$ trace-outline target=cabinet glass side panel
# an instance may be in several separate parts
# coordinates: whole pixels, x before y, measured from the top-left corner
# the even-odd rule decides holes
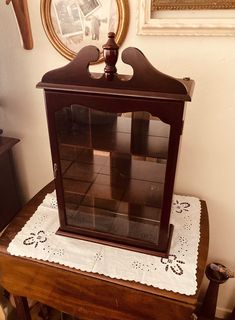
[[[158,244],[159,229],[162,203],[170,126],[146,112],[135,112],[122,114],[102,112],[83,106],[73,105],[56,112],[56,132],[58,141],[64,193],[67,225],[90,231],[95,231],[108,238],[112,235],[124,243],[131,239],[154,245]]]

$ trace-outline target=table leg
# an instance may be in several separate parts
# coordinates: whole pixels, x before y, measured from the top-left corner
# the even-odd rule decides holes
[[[17,315],[19,320],[32,320],[31,317],[29,308],[27,298],[19,296],[15,296],[14,294],[14,300],[15,302]]]

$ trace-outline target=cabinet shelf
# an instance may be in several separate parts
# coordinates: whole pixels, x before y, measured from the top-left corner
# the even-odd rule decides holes
[[[72,146],[103,151],[120,153],[125,154],[131,154],[141,156],[158,158],[163,159],[167,159],[169,134],[169,125],[166,124],[159,120],[153,120],[133,119],[125,117],[119,117],[112,119],[112,123],[106,122],[98,124],[96,120],[95,124],[86,123],[85,120],[79,122],[74,120],[71,122],[67,121],[60,125],[59,142],[61,146]]]
[[[65,191],[69,190],[78,194],[103,199],[122,200],[136,204],[149,205],[155,207],[161,207],[162,196],[164,185],[164,179],[166,167],[167,165],[155,162],[138,160],[134,159],[130,156],[126,157],[119,157],[118,153],[112,157],[90,154],[85,159],[84,154],[82,156],[83,160],[88,159],[88,162],[79,161],[79,156],[77,161],[66,161],[66,167],[63,172],[63,180]]]
[[[86,206],[80,206],[78,211],[74,209],[68,211],[67,216],[67,224],[73,226],[90,230],[97,231],[103,233],[108,233],[113,235],[121,239],[126,237],[139,240],[157,245],[158,241],[159,221],[154,220],[150,219],[137,217],[137,215],[124,214],[119,212],[114,212],[99,208]]]

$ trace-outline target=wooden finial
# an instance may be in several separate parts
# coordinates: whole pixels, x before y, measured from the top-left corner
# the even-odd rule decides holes
[[[115,66],[116,63],[118,58],[118,52],[119,46],[116,44],[115,39],[115,33],[111,32],[109,32],[108,35],[108,40],[106,44],[104,46],[103,44],[104,56],[105,66],[104,70],[106,79],[108,80],[112,80],[114,78],[114,74],[118,71],[117,70]]]

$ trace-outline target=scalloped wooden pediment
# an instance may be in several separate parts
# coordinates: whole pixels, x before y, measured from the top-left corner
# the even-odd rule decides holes
[[[165,74],[159,71],[153,66],[139,49],[132,47],[126,48],[122,54],[122,61],[132,67],[133,71],[133,75],[122,75],[118,74],[115,66],[118,54],[118,48],[114,40],[114,34],[110,32],[108,41],[103,47],[104,49],[105,63],[104,73],[96,74],[89,72],[89,65],[99,59],[99,49],[94,46],[87,46],[80,50],[75,59],[65,66],[48,72],[43,77],[41,83],[37,86],[47,88],[51,87],[55,88],[59,85],[65,85],[69,90],[69,86],[73,86],[74,91],[75,90],[74,86],[82,86],[92,88],[102,88],[123,90],[132,92],[135,91],[137,96],[139,92],[147,92],[158,93],[161,98],[168,98],[186,101],[191,100],[190,96],[190,92],[193,82],[189,79],[180,80]]]

